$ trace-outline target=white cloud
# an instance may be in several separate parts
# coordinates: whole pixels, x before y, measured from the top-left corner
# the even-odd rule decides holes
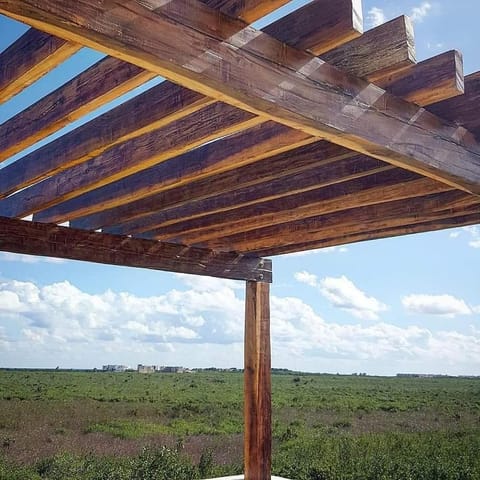
[[[429,2],[423,2],[422,4],[412,9],[410,16],[413,22],[421,23],[427,16],[430,12],[432,9],[432,4]]]
[[[371,28],[373,28],[385,23],[386,19],[384,11],[380,8],[376,7],[373,7],[368,11],[367,16],[367,25]]]
[[[463,227],[463,230],[469,234],[471,236],[471,240],[469,241],[469,245],[473,248],[480,248],[480,227],[478,226],[465,226],[467,227]]]
[[[99,367],[102,363],[123,363],[133,365],[138,363],[181,364],[188,366],[242,366],[244,304],[241,293],[227,281],[198,282],[190,277],[180,277],[184,283],[183,289],[173,289],[162,295],[146,297],[108,291],[94,295],[84,292],[68,282],[41,286],[28,282],[8,281],[0,284],[0,293],[8,302],[1,302],[0,319],[6,314],[15,317],[8,329],[0,327],[0,363],[7,365]],[[433,366],[460,364],[475,369],[480,368],[480,331],[473,328],[466,334],[454,331],[434,332],[414,325],[401,327],[381,322],[373,324],[341,324],[327,321],[299,298],[271,296],[273,363],[294,367],[336,371],[339,365],[348,365],[357,370],[382,371],[407,360],[413,364],[430,361]],[[386,306],[358,289],[347,277],[319,279],[307,272],[300,272],[299,278],[325,289],[334,304],[362,318],[375,318]],[[19,330],[12,334],[12,323]]]
[[[457,315],[468,315],[472,314],[472,309],[462,300],[448,294],[440,295],[412,294],[402,298],[402,303],[405,309],[412,313],[418,313],[422,314],[446,316],[453,317]]]
[[[48,263],[59,264],[66,263],[64,259],[36,256],[32,255],[18,254],[7,252],[0,252],[0,261],[17,262],[32,264],[37,263]]]
[[[344,276],[339,277],[326,277],[320,281],[320,293],[326,298],[336,307],[346,311],[358,318],[370,320],[378,320],[380,312],[387,310],[387,306],[375,298],[367,295],[361,290],[350,280]]]
[[[318,284],[318,279],[316,275],[310,273],[305,271],[300,271],[302,272],[297,272],[294,274],[294,278],[300,283],[304,283],[313,287],[316,287]]]

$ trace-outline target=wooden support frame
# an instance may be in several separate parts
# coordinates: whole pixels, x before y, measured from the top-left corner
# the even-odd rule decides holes
[[[86,261],[121,266],[127,266],[182,273],[204,275],[230,279],[253,281],[272,282],[271,261],[253,256],[246,256],[236,253],[223,253],[205,249],[193,248],[182,245],[158,242],[96,232],[88,232],[72,228],[8,218],[0,217],[0,251]]]
[[[245,421],[244,444],[244,458],[245,480],[270,480],[271,474],[271,366],[269,284],[262,282],[253,282],[249,281],[246,285],[245,308],[245,330],[244,397],[244,415]]]
[[[46,0],[40,4],[33,0],[0,0],[0,12],[61,37],[94,48],[132,63],[205,95],[329,141],[430,177],[471,193],[480,194],[480,147],[466,131],[460,140],[458,129],[422,109],[388,94],[383,90],[358,78],[343,73],[313,56],[285,45],[237,20],[232,19],[194,0],[179,0],[165,3],[158,0],[141,1],[137,0],[113,7],[107,2],[65,0],[60,7],[54,0]],[[176,56],[164,54],[174,51]]]

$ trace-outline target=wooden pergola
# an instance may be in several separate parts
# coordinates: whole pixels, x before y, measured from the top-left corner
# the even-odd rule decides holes
[[[245,280],[246,286],[245,371],[245,479],[270,479],[271,435],[269,300],[272,263],[263,257],[348,243],[480,223],[480,72],[463,77],[462,56],[454,50],[416,64],[412,25],[407,17],[400,17],[362,34],[361,0],[315,0],[259,31],[248,25],[285,4],[286,0],[0,0],[0,13],[33,27],[0,55],[0,102],[5,102],[85,46],[108,55],[52,93],[0,125],[0,161],[4,161],[123,94],[158,76],[168,79],[10,163],[0,170],[0,250]]]

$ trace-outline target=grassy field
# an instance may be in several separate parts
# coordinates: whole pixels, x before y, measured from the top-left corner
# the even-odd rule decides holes
[[[100,480],[189,479],[240,473],[242,468],[242,373],[203,372],[179,374],[155,374],[83,372],[0,371],[0,479]],[[447,378],[417,379],[319,375],[273,374],[273,399],[274,473],[295,480],[418,480],[480,480],[480,380]]]

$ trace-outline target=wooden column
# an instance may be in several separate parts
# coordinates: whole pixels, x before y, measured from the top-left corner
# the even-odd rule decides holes
[[[244,436],[244,454],[245,480],[270,480],[271,476],[271,364],[269,287],[268,283],[248,281],[246,287],[245,319],[244,404],[245,431]]]

